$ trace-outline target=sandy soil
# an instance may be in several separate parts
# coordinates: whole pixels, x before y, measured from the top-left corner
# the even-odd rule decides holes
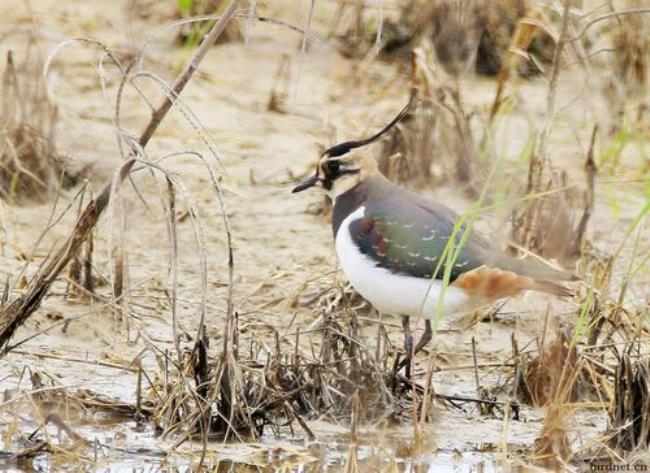
[[[291,184],[311,170],[317,156],[317,145],[358,136],[383,125],[407,99],[407,78],[392,65],[372,60],[364,63],[343,59],[327,41],[314,41],[300,60],[300,36],[278,27],[255,23],[248,42],[223,44],[212,50],[181,97],[214,142],[225,167],[224,172],[208,157],[226,192],[226,200],[235,248],[234,306],[240,315],[241,338],[270,337],[269,326],[282,333],[312,324],[316,318],[314,296],[333,285],[343,285],[326,218],[313,212],[323,204],[317,193],[290,195]],[[169,285],[169,246],[164,215],[159,208],[160,184],[141,171],[133,179],[147,206],[140,201],[131,184],[124,185],[131,316],[121,322],[111,308],[97,302],[65,300],[63,280],[15,336],[16,342],[57,323],[4,358],[0,367],[0,389],[6,393],[32,386],[23,369],[44,373],[67,387],[85,388],[127,401],[136,398],[134,360],[140,359],[146,369],[155,369],[154,355],[144,349],[143,336],[171,349],[172,333],[166,289]],[[545,416],[544,410],[522,407],[521,422],[479,416],[473,409],[461,411],[440,405],[436,421],[425,425],[425,446],[414,450],[410,425],[361,430],[359,460],[377,466],[393,455],[402,467],[430,465],[436,471],[454,464],[461,472],[481,464],[484,471],[497,471],[497,458],[515,458],[536,439]],[[60,108],[57,148],[72,157],[75,166],[90,165],[89,185],[97,193],[120,163],[112,117],[114,96],[119,76],[107,67],[108,98],[103,96],[97,72],[99,49],[75,43],[57,53],[48,80],[53,100]],[[21,58],[28,32],[39,30],[39,48],[46,56],[60,40],[79,36],[97,38],[122,55],[130,54],[152,33],[171,20],[168,6],[152,5],[136,16],[125,1],[85,2],[4,0],[0,32],[0,55],[13,48]],[[475,396],[471,339],[476,338],[479,363],[500,363],[510,358],[512,333],[523,347],[540,335],[548,307],[553,328],[576,317],[577,303],[531,294],[506,302],[493,321],[477,323],[467,330],[446,323],[431,347],[441,367],[433,376],[437,392]],[[178,175],[187,194],[178,194],[181,215],[188,207],[185,197],[199,210],[209,270],[206,324],[215,350],[222,335],[228,277],[225,235],[220,211],[204,166],[190,155],[166,161],[165,167]],[[309,423],[318,439],[310,443],[299,436],[269,436],[260,444],[209,447],[212,460],[253,465],[308,464],[320,458],[334,467],[344,464],[349,444],[349,427],[316,420]],[[16,276],[28,260],[27,276],[33,274],[53,244],[66,235],[75,217],[71,211],[34,247],[52,211],[52,200],[17,207],[1,203],[0,281],[9,276],[16,295],[21,291]],[[560,82],[557,115],[549,153],[570,173],[572,185],[584,187],[582,166],[594,118],[605,112],[604,102],[580,73],[566,73]],[[83,419],[73,423],[79,436],[102,439],[109,449],[99,455],[99,465],[137,466],[162,461],[150,452],[169,452],[173,441],[157,439],[150,430],[137,428],[133,422],[104,423]],[[624,164],[609,184],[599,184],[597,206],[589,236],[600,251],[612,252],[643,202],[642,185],[622,182],[635,164]],[[547,87],[539,78],[520,83],[510,91],[515,100],[512,116],[499,127],[497,147],[505,159],[515,162],[526,139],[521,127],[544,116]],[[190,218],[178,219],[180,257],[179,316],[182,329],[194,335],[199,318],[199,262]],[[165,121],[146,150],[153,159],[184,150],[208,150],[182,114],[175,111]],[[143,64],[169,81],[192,51],[171,45],[172,32],[162,32],[151,41]],[[587,447],[606,426],[607,418],[601,409],[579,411],[572,419],[576,450]],[[285,55],[292,59],[290,88],[298,92],[285,103],[287,113],[268,112],[267,105],[280,62]],[[108,212],[96,231],[95,272],[110,279],[110,241],[117,236],[116,224]],[[122,126],[136,136],[148,119],[148,107],[129,89],[124,99]],[[497,84],[487,79],[471,79],[463,86],[469,107],[488,108]],[[268,15],[303,25],[308,2],[273,2]],[[472,204],[450,185],[418,189],[462,211]],[[633,283],[626,298],[634,307],[647,303],[648,271],[644,271]],[[481,228],[496,238],[503,238],[507,209],[481,219]],[[39,424],[38,414],[27,407],[17,423],[22,433]],[[490,387],[502,382],[503,370],[483,368],[480,381]],[[616,262],[612,293],[616,295],[631,249]],[[324,20],[332,8],[318,10],[313,34],[325,38]],[[191,464],[190,446],[183,446],[174,458],[179,466]],[[402,344],[398,320],[386,321],[395,346]],[[53,214],[62,212],[77,188],[64,191]],[[140,82],[156,104],[161,96],[145,77]],[[0,415],[4,432],[15,413],[9,409]],[[373,343],[375,323],[366,322],[367,342]],[[649,234],[642,234],[640,246],[650,248]],[[49,434],[56,437],[57,426],[49,425]],[[40,456],[42,466],[52,460]]]

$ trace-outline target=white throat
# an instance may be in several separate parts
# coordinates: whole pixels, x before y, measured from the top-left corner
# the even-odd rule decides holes
[[[358,174],[348,174],[350,175],[345,175],[338,178],[333,181],[332,188],[326,192],[326,193],[334,203],[336,198],[344,194],[359,184],[360,180]]]

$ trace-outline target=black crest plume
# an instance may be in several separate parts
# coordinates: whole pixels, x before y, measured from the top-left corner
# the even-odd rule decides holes
[[[412,93],[408,103],[398,114],[392,121],[381,130],[372,136],[368,138],[361,140],[348,141],[332,146],[323,153],[323,156],[336,157],[346,154],[353,149],[358,148],[373,143],[386,133],[403,119],[404,119],[409,112],[415,97],[415,93]]]

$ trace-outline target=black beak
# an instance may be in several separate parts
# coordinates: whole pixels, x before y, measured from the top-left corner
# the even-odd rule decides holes
[[[292,193],[295,193],[303,191],[316,185],[320,180],[320,179],[317,175],[313,175],[302,182],[295,187],[292,191]]]

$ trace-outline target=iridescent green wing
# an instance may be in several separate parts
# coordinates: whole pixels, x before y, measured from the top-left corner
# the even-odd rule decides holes
[[[352,239],[360,250],[380,267],[386,268],[392,272],[422,278],[429,278],[435,273],[452,233],[457,215],[442,206],[438,209],[425,208],[415,205],[399,205],[399,202],[389,202],[385,201],[366,207],[364,216],[352,222],[349,228]],[[486,242],[476,235],[470,235],[451,269],[451,280],[456,279],[459,275],[482,265],[481,254]],[[437,280],[444,278],[445,266],[443,263],[436,275]],[[463,231],[462,228],[455,236],[456,243],[460,242]]]

